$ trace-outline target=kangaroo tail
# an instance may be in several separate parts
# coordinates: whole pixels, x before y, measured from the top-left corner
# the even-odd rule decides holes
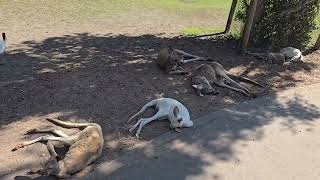
[[[226,74],[231,77],[240,81],[241,81],[253,84],[263,88],[266,87],[257,82],[247,78],[239,76],[233,75],[226,71]]]
[[[49,117],[45,119],[53,123],[66,128],[80,128],[89,126],[93,126],[97,124],[95,123],[77,123],[62,121],[57,119],[51,118],[50,119]]]
[[[258,59],[265,59],[266,58],[268,54],[266,53],[257,53],[249,52],[249,51],[245,53],[249,55],[250,55]]]
[[[158,101],[159,100],[155,99],[149,102],[141,108],[141,110],[132,116],[127,122],[128,123],[137,116],[141,114],[149,108],[156,105]]]

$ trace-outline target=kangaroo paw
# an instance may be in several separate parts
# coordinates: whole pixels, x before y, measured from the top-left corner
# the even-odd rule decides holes
[[[135,128],[133,127],[132,127],[129,129],[130,134]]]
[[[182,131],[182,130],[178,128],[174,128],[175,131],[179,133],[183,132]]]
[[[29,130],[25,133],[25,135],[35,133],[39,130],[38,128],[34,128]]]

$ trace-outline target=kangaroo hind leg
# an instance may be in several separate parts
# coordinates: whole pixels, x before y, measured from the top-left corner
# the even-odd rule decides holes
[[[51,133],[57,135],[55,136],[64,137],[68,137],[70,136],[66,134],[60,130],[52,127],[48,128],[42,128],[44,129],[37,128],[31,129],[26,132],[26,134],[37,133]]]
[[[245,96],[249,96],[249,94],[245,91],[241,89],[237,88],[227,85],[221,80],[222,81],[215,81],[215,83],[219,86],[231,89],[232,90],[239,92],[245,95]]]
[[[55,141],[59,141],[65,144],[69,145],[73,144],[73,140],[68,138],[69,137],[58,137],[50,135],[45,135],[47,136],[42,136],[35,139],[34,140],[26,141],[17,145],[16,147],[11,150],[14,151],[16,150],[32,144],[39,142],[47,141],[51,140]]]

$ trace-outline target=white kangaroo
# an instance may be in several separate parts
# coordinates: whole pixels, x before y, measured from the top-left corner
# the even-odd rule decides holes
[[[268,61],[273,64],[277,64],[281,65],[286,64],[297,62],[303,62],[304,58],[301,51],[299,49],[291,47],[285,47],[280,50],[280,52],[272,53],[257,53],[247,52],[247,54],[251,55],[259,59],[263,59]]]
[[[284,55],[286,60],[286,63],[296,62],[303,61],[304,59],[304,58],[300,50],[296,48],[291,47],[288,47],[284,48],[280,50],[280,54]]]
[[[157,111],[157,113],[153,116],[149,118],[142,118],[138,120],[136,124],[129,129],[130,133],[131,132],[139,126],[138,130],[136,132],[136,137],[139,138],[140,133],[143,127],[144,126],[154,120],[164,120],[168,119],[170,122],[170,127],[178,132],[180,132],[181,131],[177,128],[188,127],[192,127],[194,122],[190,120],[190,117],[188,109],[181,103],[178,101],[174,99],[168,98],[158,98],[160,99],[155,99],[149,102],[144,106],[143,106],[141,110],[130,118],[127,122],[128,123],[137,116],[141,114],[149,108],[152,107],[156,107]]]

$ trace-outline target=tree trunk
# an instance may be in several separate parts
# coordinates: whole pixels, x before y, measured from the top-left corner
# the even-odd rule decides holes
[[[232,3],[231,8],[229,13],[229,17],[228,18],[226,27],[224,33],[227,34],[230,32],[231,24],[232,24],[233,16],[234,15],[237,3],[237,0],[233,0]]]
[[[320,35],[319,33],[318,38],[314,47],[316,50],[320,50]]]
[[[241,52],[242,54],[246,52],[249,39],[252,26],[254,18],[257,5],[259,0],[251,0],[249,12],[248,11],[248,16],[246,22],[242,35],[242,39]]]

